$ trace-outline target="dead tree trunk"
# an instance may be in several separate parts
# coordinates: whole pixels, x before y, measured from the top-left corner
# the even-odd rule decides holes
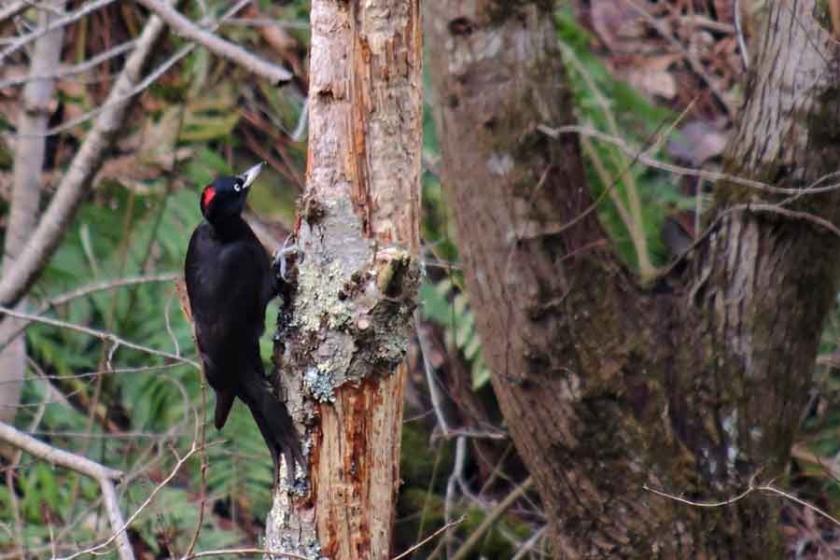
[[[764,481],[783,472],[809,387],[819,334],[837,288],[840,211],[838,191],[810,188],[840,162],[840,138],[834,130],[840,105],[840,49],[814,19],[815,1],[771,2],[748,85],[747,100],[728,151],[728,172],[777,186],[771,190],[726,181],[716,185],[716,203],[703,238],[676,270],[659,279],[654,288],[643,288],[616,259],[592,209],[575,136],[550,131],[574,120],[551,16],[551,1],[457,3],[428,0],[426,17],[445,185],[453,205],[468,288],[499,401],[517,448],[534,476],[549,518],[557,557],[767,558],[780,556],[778,501],[755,493],[727,508],[698,509],[647,492],[644,485],[703,500],[734,497],[746,488],[752,476]]]
[[[314,0],[311,11],[312,39],[309,103],[310,135],[307,186],[301,205],[297,237],[299,249],[296,292],[287,298],[292,303],[282,309],[278,320],[277,363],[292,414],[305,428],[309,467],[308,485],[300,481],[294,489],[279,488],[268,524],[267,545],[271,549],[323,555],[333,559],[389,559],[391,527],[399,478],[398,472],[405,369],[402,362],[410,333],[418,279],[419,219],[419,192],[422,98],[419,2],[415,0],[375,0],[363,3]]]

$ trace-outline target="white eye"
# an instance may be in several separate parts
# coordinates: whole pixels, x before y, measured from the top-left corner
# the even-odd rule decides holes
[[[241,184],[238,182],[236,182],[233,187],[235,192],[240,192],[242,188]]]

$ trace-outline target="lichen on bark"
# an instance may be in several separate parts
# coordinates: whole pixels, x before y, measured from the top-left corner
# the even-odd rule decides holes
[[[418,0],[371,0],[363,3],[314,0],[311,7],[312,41],[309,100],[310,135],[307,180],[297,231],[298,256],[297,283],[287,314],[282,315],[275,349],[285,395],[294,417],[306,430],[310,482],[305,493],[287,502],[292,514],[274,519],[268,528],[272,541],[290,540],[299,544],[290,551],[339,558],[390,558],[390,534],[396,496],[405,368],[402,362],[409,339],[419,277],[419,188],[422,122],[421,49]]]

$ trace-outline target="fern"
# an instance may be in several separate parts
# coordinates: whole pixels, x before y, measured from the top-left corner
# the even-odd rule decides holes
[[[445,278],[436,284],[425,282],[421,285],[420,294],[424,316],[444,328],[446,342],[450,347],[457,348],[470,366],[473,390],[481,389],[490,380],[490,371],[485,362],[481,353],[481,342],[475,324],[475,316],[470,308],[467,294],[457,289],[450,278]]]

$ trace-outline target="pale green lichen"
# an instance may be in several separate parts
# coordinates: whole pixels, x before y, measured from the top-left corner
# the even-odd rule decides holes
[[[323,403],[327,402],[331,403],[335,401],[335,380],[332,372],[323,368],[325,364],[319,364],[316,366],[312,367],[307,370],[304,376],[304,385],[309,394],[317,401]]]
[[[306,332],[318,331],[324,322],[331,329],[339,329],[352,318],[352,302],[339,300],[338,295],[351,275],[342,269],[342,264],[337,261],[333,261],[324,267],[312,265],[299,267],[299,280],[298,295],[296,303],[295,326]]]

